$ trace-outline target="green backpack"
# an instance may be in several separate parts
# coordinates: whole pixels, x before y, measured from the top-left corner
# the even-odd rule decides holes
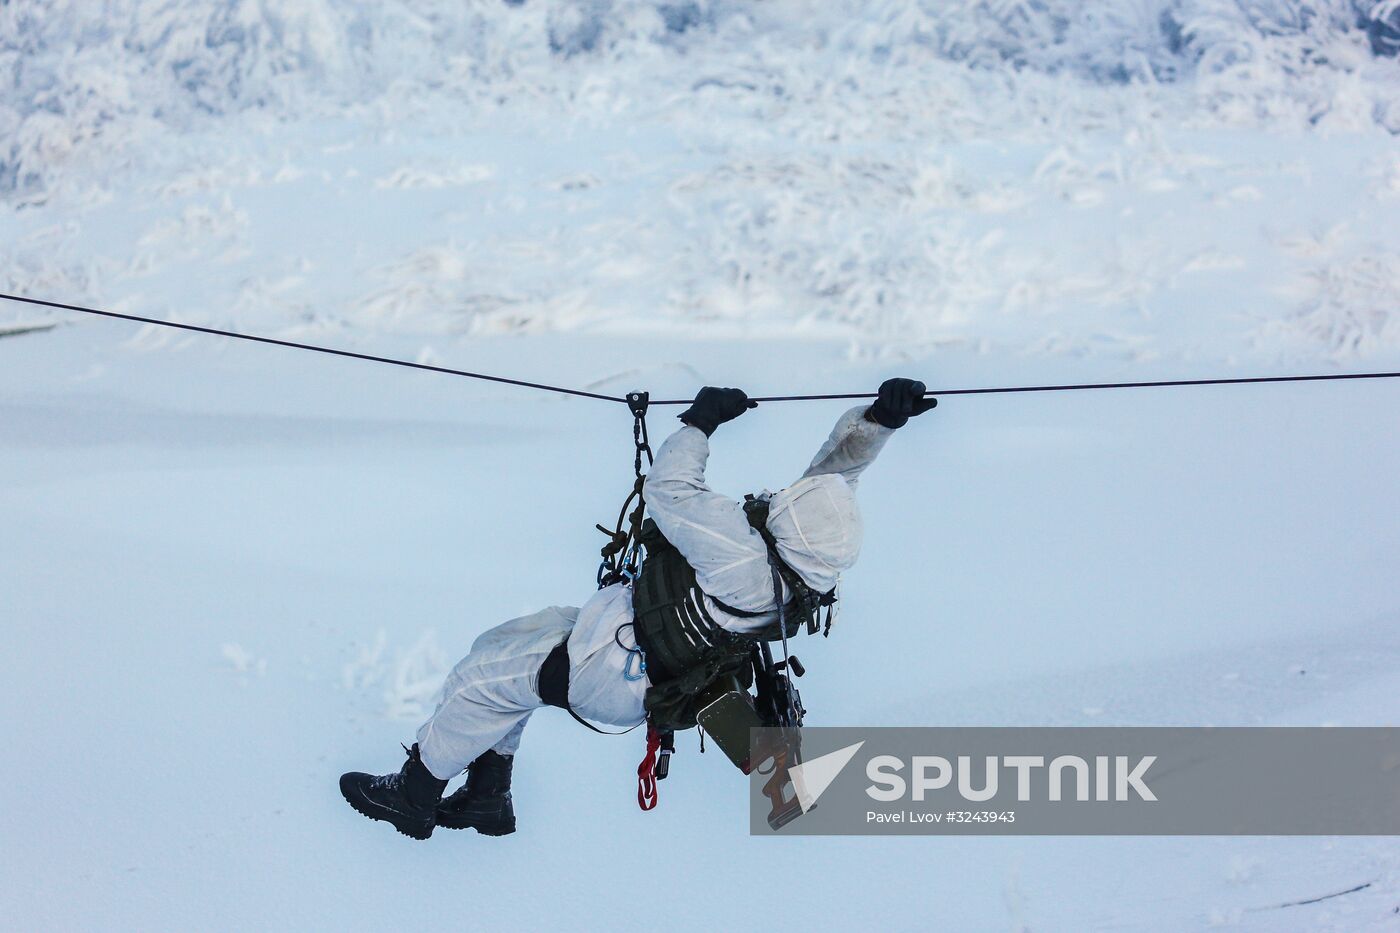
[[[726,630],[711,617],[694,571],[679,550],[666,539],[650,518],[643,523],[639,538],[646,555],[633,589],[634,633],[650,683],[644,701],[649,723],[662,730],[683,730],[697,725],[697,714],[719,695],[732,691],[746,692],[752,685],[755,657],[761,644],[797,635],[805,621],[809,632],[816,632],[819,607],[834,602],[834,593],[820,594],[810,588],[780,559],[766,525],[768,502],[747,496],[745,509],[751,525],[763,535],[773,564],[792,595],[786,607],[788,630],[785,634],[777,621],[758,631],[740,634]],[[728,614],[747,618],[769,614],[775,610],[751,611],[731,607],[711,597],[712,601]]]

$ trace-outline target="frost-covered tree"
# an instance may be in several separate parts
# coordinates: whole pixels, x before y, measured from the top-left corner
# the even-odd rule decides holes
[[[631,67],[683,69],[698,48],[721,57],[741,53],[761,33],[775,72],[790,67],[802,73],[804,51],[834,42],[865,61],[897,65],[939,59],[973,68],[1032,71],[1101,83],[1173,82],[1206,75],[1205,98],[1229,113],[1291,109],[1309,121],[1334,110],[1335,75],[1375,66],[1375,58],[1400,52],[1400,0],[1112,0],[765,0],[365,0],[0,0],[0,198],[39,199],[76,162],[136,158],[163,133],[178,133],[204,118],[257,109],[273,119],[297,118],[374,102],[388,94],[410,99],[412,89],[445,90],[484,109],[520,102],[566,112],[577,104],[581,75]],[[1400,115],[1380,100],[1370,105],[1378,122],[1400,132]],[[710,77],[711,81],[753,84],[752,74]]]

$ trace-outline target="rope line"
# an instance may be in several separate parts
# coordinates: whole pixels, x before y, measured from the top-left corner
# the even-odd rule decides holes
[[[152,325],[361,360],[586,398],[628,404],[627,398],[546,384],[303,343],[178,322],[170,321],[15,295],[0,293],[0,299]],[[929,390],[928,396],[980,395],[1113,389],[1204,386],[1399,378],[1400,372],[1351,373],[1128,382],[1019,386]],[[751,397],[752,401],[760,403],[825,400],[860,400],[878,398],[877,393],[842,393]],[[649,400],[651,406],[690,405],[691,399]]]
[[[373,355],[346,350],[241,333],[179,322],[167,321],[68,304],[0,293],[0,299],[136,322],[290,348],[313,351],[325,354],[393,365],[413,369],[434,372],[600,400],[626,403],[626,398],[539,383]]]
[[[977,395],[1111,389],[1224,385],[1394,378],[1400,378],[1400,372],[1359,373],[1255,377],[1076,384],[951,389],[945,390],[931,389],[925,394],[935,397],[962,395]],[[879,397],[877,393],[857,394],[796,395],[790,396],[752,397],[750,401],[759,402],[853,399],[873,399]],[[650,405],[690,405],[692,400],[652,400]]]

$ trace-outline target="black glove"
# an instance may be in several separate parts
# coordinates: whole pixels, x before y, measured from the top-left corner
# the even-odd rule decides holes
[[[700,390],[690,408],[678,416],[682,422],[700,429],[709,437],[718,426],[737,417],[747,410],[757,407],[757,402],[751,401],[742,390],[734,388],[719,388],[707,386]]]
[[[937,405],[937,398],[924,398],[927,389],[923,382],[904,378],[892,378],[885,381],[880,387],[877,399],[865,413],[868,419],[888,428],[897,429],[905,425],[910,417],[925,413]]]

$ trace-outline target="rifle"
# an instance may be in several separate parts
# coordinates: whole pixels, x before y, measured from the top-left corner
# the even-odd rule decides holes
[[[769,728],[759,734],[760,739],[754,752],[760,774],[768,773],[769,777],[761,790],[772,804],[767,820],[771,828],[778,829],[802,815],[803,811],[791,779],[790,769],[801,762],[801,740],[800,731],[805,713],[799,692],[788,673],[800,677],[805,671],[796,656],[789,656],[775,663],[767,642],[761,644],[755,658],[756,707],[762,722]],[[762,764],[772,761],[770,772],[764,772]]]

